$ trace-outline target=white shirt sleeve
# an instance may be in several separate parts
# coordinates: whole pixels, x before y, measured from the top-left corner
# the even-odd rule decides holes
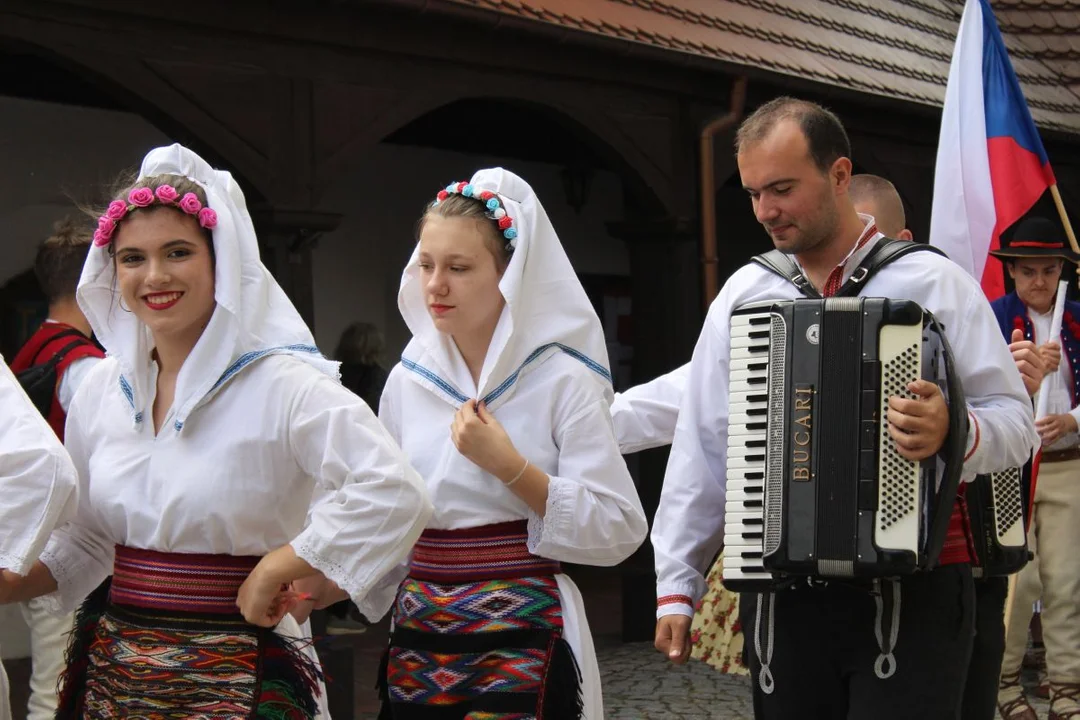
[[[652,448],[672,444],[680,405],[690,367],[688,363],[647,383],[635,386],[622,393],[617,393],[611,407],[611,413],[620,450],[624,455]]]
[[[396,598],[398,587],[408,574],[408,560],[406,559],[390,569],[387,573],[373,583],[371,588],[364,598],[356,604],[359,611],[368,621],[377,622],[390,610]],[[401,434],[400,427],[394,407],[398,379],[398,373],[391,373],[380,397],[378,418],[393,440],[400,446],[401,442]]]
[[[651,536],[654,549],[657,576],[658,616],[677,613],[693,617],[693,606],[706,591],[705,573],[722,545],[726,494],[726,445],[728,418],[729,331],[726,325],[730,310],[730,294],[726,285],[710,309],[691,361],[663,486]]]
[[[77,504],[76,473],[69,456],[52,430],[24,392],[5,362],[0,357],[0,567],[24,576],[41,554],[53,529],[71,517]]]
[[[625,560],[642,544],[648,533],[648,524],[634,483],[616,442],[607,399],[597,396],[583,405],[567,405],[567,410],[575,409],[576,413],[563,420],[557,420],[554,429],[555,443],[559,450],[557,471],[549,476],[548,499],[543,519],[529,511],[529,551],[544,558],[592,566],[613,566]]]
[[[92,368],[104,358],[97,357],[83,357],[76,360],[69,365],[61,376],[57,394],[57,398],[64,412],[67,413],[78,388]]]
[[[1033,447],[1037,447],[1038,436],[1035,430],[1033,409],[1019,373],[989,304],[978,285],[971,279],[972,291],[969,295],[965,311],[945,326],[968,406],[970,422],[968,429],[964,474],[965,479],[973,479],[975,475],[1001,471],[1006,468],[1022,466],[1029,458]]]
[[[404,560],[426,525],[433,510],[422,479],[408,463],[402,451],[363,400],[325,376],[318,376],[304,386],[291,409],[289,440],[298,464],[329,492],[320,492],[310,512],[310,523],[291,544],[297,554],[348,593],[359,607],[365,607],[363,600],[376,583]]]
[[[1069,411],[1068,410],[1068,414],[1072,416],[1077,422],[1080,428],[1080,407],[1076,407]]]
[[[65,431],[65,444],[78,474],[78,506],[73,518],[54,532],[40,559],[58,583],[58,591],[34,600],[54,614],[70,613],[112,572],[114,561],[114,543],[99,525],[90,503],[88,463],[92,446],[83,429],[87,417],[100,410],[86,399],[88,394],[84,393],[76,397],[67,416]]]

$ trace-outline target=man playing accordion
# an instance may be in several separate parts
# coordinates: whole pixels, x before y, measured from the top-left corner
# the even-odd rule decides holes
[[[754,212],[781,252],[795,261],[799,277],[784,277],[752,262],[730,277],[711,307],[694,353],[652,536],[658,576],[657,646],[674,662],[686,661],[693,605],[705,591],[704,571],[724,541],[729,462],[727,437],[738,421],[729,409],[732,315],[751,303],[791,301],[812,293],[828,298],[851,288],[849,281],[882,240],[872,217],[856,213],[848,193],[851,176],[850,146],[842,125],[832,113],[810,102],[781,97],[759,108],[738,130],[736,148],[741,179],[752,200]],[[943,537],[934,566],[897,577],[808,578],[779,590],[741,595],[740,610],[754,682],[763,688],[760,712],[765,718],[855,718],[936,720],[956,717],[972,646],[973,590],[969,549],[958,501],[947,496],[948,534]],[[942,328],[967,404],[951,411],[936,381],[917,379],[885,399],[885,444],[908,461],[923,462],[951,452],[963,457],[962,478],[1024,464],[1036,437],[1030,402],[980,286],[958,266],[932,252],[912,252],[894,260],[858,285],[858,296],[912,302],[934,316]],[[860,437],[852,436],[851,444],[858,453]],[[966,423],[954,421],[966,409]],[[950,422],[958,431],[949,438]]]

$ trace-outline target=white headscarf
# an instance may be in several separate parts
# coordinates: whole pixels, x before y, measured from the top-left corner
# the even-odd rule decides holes
[[[493,407],[509,398],[521,376],[556,352],[565,352],[589,367],[606,386],[611,400],[611,377],[606,344],[599,318],[579,281],[547,215],[532,188],[522,178],[502,168],[479,170],[471,179],[474,195],[486,190],[496,194],[517,228],[516,248],[498,286],[506,302],[489,347],[478,383],[478,397]],[[470,372],[451,338],[437,330],[430,315],[418,265],[419,243],[403,273],[398,299],[399,309],[413,336],[402,355],[402,363],[413,379],[457,406],[470,398],[465,388],[473,387]]]
[[[163,174],[179,175],[194,181],[206,191],[207,205],[217,213],[218,222],[212,233],[215,257],[215,308],[211,320],[182,367],[176,383],[174,406],[174,429],[179,432],[193,409],[251,362],[270,354],[287,353],[301,358],[332,377],[338,378],[338,364],[322,357],[310,331],[286,295],[261,262],[255,230],[242,192],[230,173],[215,169],[189,149],[176,144],[151,150],[141,165],[139,180]],[[77,300],[108,355],[117,359],[121,368],[120,386],[131,405],[135,425],[141,422],[149,403],[153,341],[149,329],[132,313],[120,308],[114,262],[107,245],[90,249],[77,290]]]

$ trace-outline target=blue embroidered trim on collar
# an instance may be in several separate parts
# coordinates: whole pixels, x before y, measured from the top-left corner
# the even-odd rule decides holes
[[[401,360],[403,367],[421,376],[429,381],[452,398],[461,403],[467,402],[468,398],[460,393],[449,383],[433,372],[403,357]]]
[[[498,386],[483,398],[482,402],[489,405],[504,394],[518,379],[525,367],[540,357],[543,353],[552,348],[557,348],[580,362],[610,383],[612,379],[610,372],[603,366],[577,350],[556,342],[542,346],[533,351],[517,369]],[[404,368],[430,381],[437,387],[459,403],[464,403],[469,399],[461,393],[448,382],[430,370],[403,357],[401,361]]]
[[[317,347],[300,344],[296,344],[248,352],[238,358],[222,375],[210,390],[211,393],[218,388],[247,365],[256,360],[268,354],[276,352],[285,351],[304,352],[316,354],[320,352]]]
[[[250,363],[268,354],[282,351],[303,352],[319,354],[319,349],[315,346],[296,344],[255,351],[246,353],[236,360],[222,375],[208,392],[212,392],[218,388]],[[135,406],[133,391],[125,377],[122,374],[119,378],[119,384],[133,411]],[[141,423],[144,413],[138,412],[134,418],[136,423]],[[183,422],[175,421],[174,427],[178,433],[183,427]]]
[[[126,397],[133,410],[135,409],[134,402],[133,391],[130,385],[124,376],[120,374],[119,378],[119,382],[121,389]]]

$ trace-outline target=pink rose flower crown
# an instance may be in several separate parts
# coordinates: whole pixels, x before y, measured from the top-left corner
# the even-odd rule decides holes
[[[126,203],[123,199],[112,200],[105,212],[98,220],[98,227],[93,236],[94,247],[101,247],[109,244],[120,221],[135,209],[147,207],[155,203],[175,207],[187,214],[196,217],[201,227],[211,230],[216,227],[218,220],[216,212],[208,207],[204,207],[198,197],[193,193],[189,192],[180,197],[178,192],[171,185],[161,185],[155,191],[147,187],[138,187],[131,190],[128,194]]]

